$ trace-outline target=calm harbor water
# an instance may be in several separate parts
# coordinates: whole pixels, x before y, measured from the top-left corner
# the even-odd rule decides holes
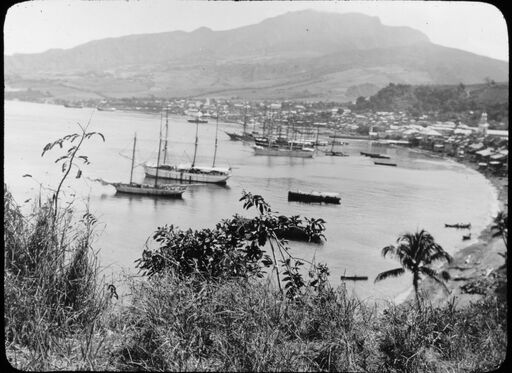
[[[129,181],[133,135],[137,133],[136,164],[156,159],[158,136],[161,120],[160,115],[125,112],[98,112],[91,108],[76,109],[53,105],[6,101],[4,128],[4,180],[20,205],[28,211],[40,189],[35,181],[55,187],[61,170],[53,161],[61,154],[54,150],[41,158],[41,153],[45,144],[78,130],[77,122],[84,124],[90,121],[89,130],[101,132],[105,137],[105,143],[96,136],[84,145],[82,154],[88,154],[91,164],[83,168],[84,179],[70,179],[67,196],[76,195],[74,205],[80,211],[87,204],[100,223],[95,244],[107,273],[126,272],[136,274],[133,261],[140,257],[146,241],[159,225],[172,224],[184,229],[214,227],[215,223],[236,213],[246,214],[238,201],[243,190],[262,195],[281,214],[323,218],[326,222],[326,243],[319,245],[293,242],[289,243],[297,255],[329,264],[332,284],[340,284],[339,275],[369,275],[369,281],[347,284],[347,288],[362,299],[385,300],[393,299],[410,289],[411,279],[407,276],[374,284],[373,280],[378,273],[399,266],[394,260],[381,258],[380,249],[394,242],[399,234],[426,228],[448,252],[453,253],[469,243],[461,240],[463,232],[444,228],[444,223],[471,222],[474,240],[498,209],[496,192],[482,175],[455,162],[430,157],[401,148],[378,147],[367,141],[346,140],[350,143],[339,148],[350,157],[328,157],[320,155],[312,159],[255,156],[250,146],[231,141],[222,130],[240,129],[241,125],[220,123],[216,166],[232,166],[233,174],[226,186],[208,185],[190,185],[180,201],[143,197],[116,195],[114,187],[91,181],[98,178],[109,181]],[[196,124],[187,123],[186,118],[169,117],[169,158],[177,162],[191,162]],[[342,198],[342,205],[315,205],[287,202],[287,192],[294,189],[339,192]],[[215,123],[212,119],[209,124],[199,124],[198,164],[212,165],[214,151]],[[389,154],[398,167],[375,166],[371,159],[361,156],[360,150]],[[135,167],[134,181],[144,181],[143,167]],[[21,177],[29,173],[33,178]]]

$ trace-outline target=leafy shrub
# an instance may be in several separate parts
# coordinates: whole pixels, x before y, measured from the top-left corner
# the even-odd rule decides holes
[[[292,298],[298,295],[299,290],[304,286],[321,287],[327,282],[328,270],[324,264],[314,264],[310,273],[310,282],[304,279],[300,269],[306,260],[293,257],[285,239],[278,237],[278,231],[282,232],[299,226],[307,237],[323,237],[324,226],[325,222],[321,219],[306,218],[305,223],[297,216],[289,217],[276,215],[261,196],[244,192],[241,200],[245,209],[255,208],[259,215],[250,220],[236,215],[217,224],[215,229],[190,230],[182,231],[172,225],[158,228],[152,239],[160,246],[155,250],[146,249],[137,261],[137,266],[143,274],[150,277],[168,270],[183,278],[192,277],[202,280],[215,281],[228,278],[240,278],[263,277],[265,268],[273,267],[276,274],[277,282],[281,290],[281,280],[285,283],[286,294]],[[283,279],[280,275],[279,265],[284,266]],[[271,257],[264,248],[267,243],[270,247]],[[275,259],[279,254],[280,260]]]

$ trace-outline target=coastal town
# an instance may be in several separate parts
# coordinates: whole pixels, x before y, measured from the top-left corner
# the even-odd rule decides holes
[[[171,115],[195,118],[199,115],[205,121],[214,121],[218,117],[221,122],[240,124],[240,129],[263,134],[269,130],[268,121],[280,131],[282,127],[297,126],[296,131],[301,133],[303,140],[318,146],[330,144],[333,138],[371,140],[376,144],[384,146],[400,146],[421,149],[448,156],[474,165],[482,172],[505,177],[508,173],[508,123],[489,120],[486,111],[468,113],[475,119],[440,121],[438,115],[424,114],[414,116],[407,112],[356,110],[353,103],[319,102],[295,102],[290,100],[276,101],[245,101],[240,99],[204,98],[178,98],[174,99],[152,98],[65,101],[61,100],[34,99],[18,94],[13,97],[21,97],[30,101],[60,104],[70,107],[90,107],[105,111],[131,111],[147,113],[160,113],[164,107]]]

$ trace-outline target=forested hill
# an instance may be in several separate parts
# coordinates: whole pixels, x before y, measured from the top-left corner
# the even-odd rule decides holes
[[[509,87],[508,83],[497,83],[489,81],[484,84],[466,86],[462,84],[456,85],[422,85],[390,84],[380,90],[374,95],[367,98],[360,96],[351,107],[353,110],[360,111],[370,110],[375,111],[406,111],[415,116],[435,112],[449,116],[471,112],[476,112],[486,111],[490,120],[501,122],[508,122],[508,102],[509,96],[508,91]]]

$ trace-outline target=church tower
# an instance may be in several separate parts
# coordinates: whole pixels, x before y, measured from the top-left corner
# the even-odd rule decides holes
[[[487,113],[485,112],[483,112],[481,118],[479,122],[478,129],[480,133],[484,136],[486,136],[489,125],[487,121]]]

